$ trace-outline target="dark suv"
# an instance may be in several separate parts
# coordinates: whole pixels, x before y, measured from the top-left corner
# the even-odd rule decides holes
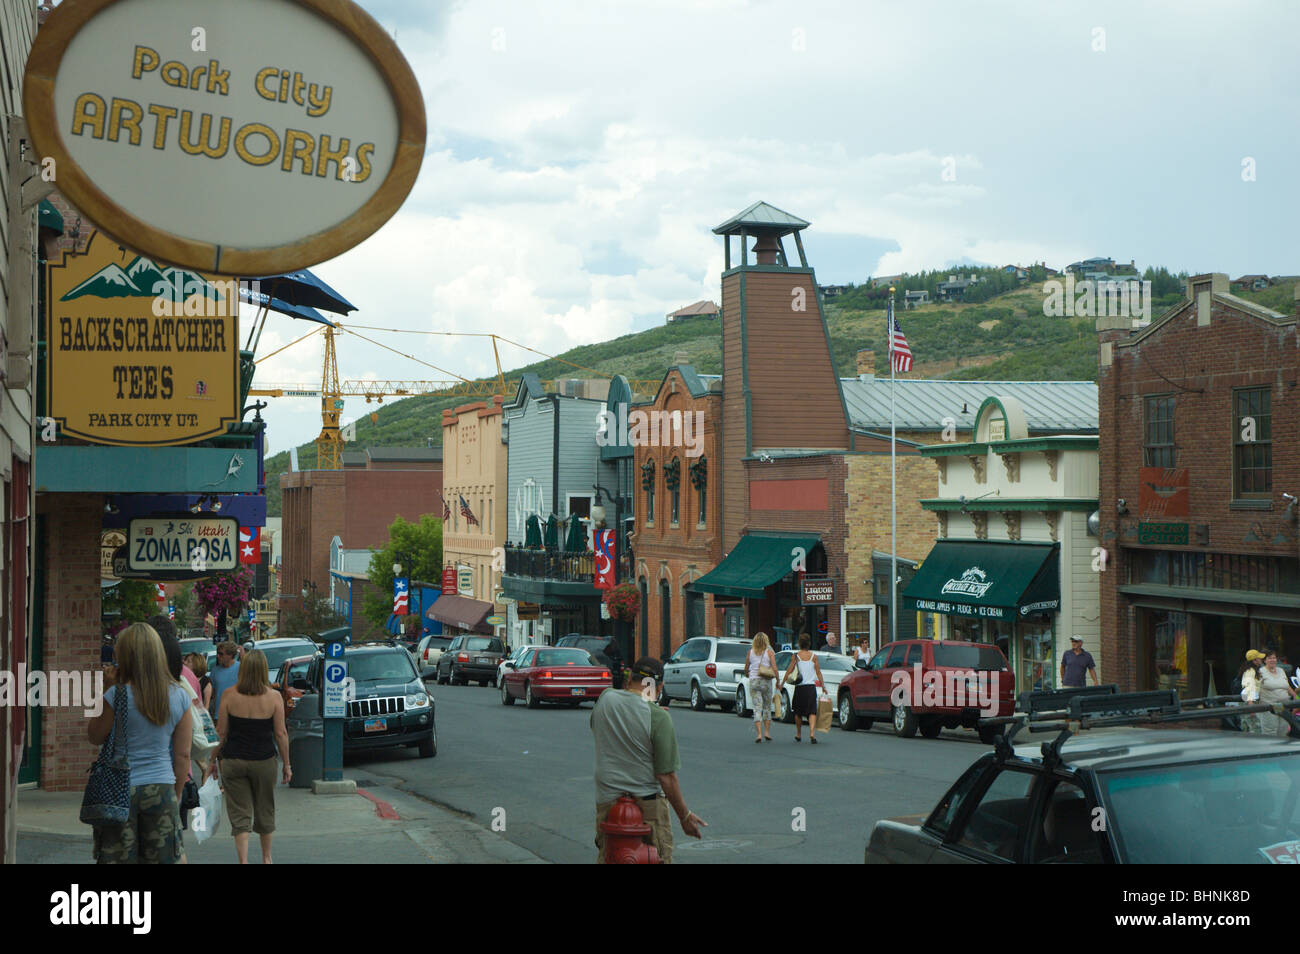
[[[587,651],[602,665],[608,668],[611,672],[613,688],[619,689],[623,687],[625,668],[624,658],[619,648],[617,639],[613,637],[593,636],[571,633],[558,640],[555,646],[566,648],[579,648]]]
[[[418,747],[421,759],[437,755],[437,739],[434,700],[416,671],[409,652],[401,644],[385,643],[357,644],[347,648],[345,655],[352,687],[344,727],[344,752],[398,746]],[[306,678],[295,683],[295,687],[320,695],[325,657],[317,656],[310,665]]]
[[[437,683],[442,684],[448,683],[455,685],[477,680],[481,686],[495,685],[497,670],[505,655],[505,648],[501,639],[493,636],[471,635],[460,635],[455,637],[439,657],[437,668]]]

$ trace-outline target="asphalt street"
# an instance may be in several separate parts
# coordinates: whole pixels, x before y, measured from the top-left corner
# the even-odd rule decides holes
[[[709,822],[703,841],[687,840],[675,826],[675,863],[861,862],[870,827],[880,818],[929,810],[964,769],[987,750],[970,731],[956,730],[933,740],[897,738],[885,725],[850,734],[834,727],[817,746],[793,742],[793,726],[775,723],[772,742],[756,746],[751,721],[713,708],[698,713],[675,701],[670,708],[681,750],[681,780],[688,807]],[[349,773],[367,777],[452,809],[547,860],[566,864],[594,861],[594,754],[589,724],[591,703],[576,709],[546,705],[531,711],[520,702],[506,708],[495,688],[428,685],[436,700],[439,753],[422,761],[411,748],[349,756]]]

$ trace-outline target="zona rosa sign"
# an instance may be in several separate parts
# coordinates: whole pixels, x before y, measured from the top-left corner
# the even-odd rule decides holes
[[[34,144],[44,160],[52,159],[55,184],[85,216],[128,246],[168,263],[217,274],[256,275],[290,271],[331,258],[363,241],[396,212],[416,181],[426,136],[423,102],[414,75],[393,41],[371,17],[347,0],[63,0],[37,34],[24,75],[24,110]]]

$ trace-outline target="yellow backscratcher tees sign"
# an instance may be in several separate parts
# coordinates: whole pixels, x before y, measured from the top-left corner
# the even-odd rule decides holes
[[[85,254],[65,253],[59,263],[47,266],[47,415],[59,421],[60,434],[103,444],[138,446],[182,445],[226,432],[227,424],[239,420],[238,340],[238,283],[156,263],[97,232],[92,234]]]

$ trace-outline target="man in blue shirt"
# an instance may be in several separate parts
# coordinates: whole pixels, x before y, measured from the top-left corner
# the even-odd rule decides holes
[[[224,691],[235,686],[237,682],[240,665],[237,658],[238,648],[235,643],[228,640],[218,645],[216,652],[216,664],[209,674],[213,687],[213,708],[212,715],[215,720],[218,716],[221,696]]]
[[[1083,640],[1079,637],[1071,637],[1071,650],[1066,652],[1063,656],[1061,666],[1062,686],[1067,687],[1082,687],[1086,685],[1086,674],[1091,673],[1093,685],[1099,682],[1094,659],[1089,653],[1083,650]]]

